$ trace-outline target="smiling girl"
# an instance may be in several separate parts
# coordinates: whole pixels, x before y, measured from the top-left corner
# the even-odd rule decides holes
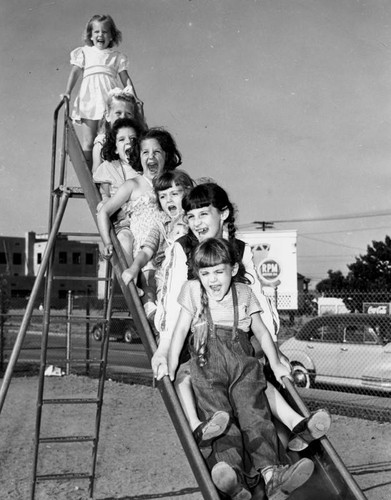
[[[82,80],[78,97],[75,101],[71,119],[82,126],[82,146],[87,162],[91,169],[93,142],[97,132],[99,122],[104,114],[109,91],[117,87],[120,82],[138,100],[134,87],[127,70],[128,64],[127,56],[112,48],[122,41],[122,35],[110,15],[94,15],[87,23],[83,36],[84,46],[74,49],[70,56],[71,70],[66,87],[65,94],[69,99],[72,91],[78,79],[82,75]]]

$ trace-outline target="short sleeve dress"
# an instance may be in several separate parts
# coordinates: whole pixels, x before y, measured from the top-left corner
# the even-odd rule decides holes
[[[70,63],[83,69],[83,76],[78,97],[75,100],[72,115],[73,120],[80,123],[81,119],[99,120],[103,117],[109,92],[112,89],[121,85],[118,75],[122,71],[127,70],[128,64],[127,56],[118,51],[109,48],[102,50],[98,49],[94,46],[85,46],[74,49],[70,55]]]
[[[133,256],[135,257],[141,248],[146,237],[148,236],[151,229],[156,223],[163,222],[165,217],[164,213],[159,209],[154,191],[150,191],[134,201],[129,201],[127,205],[127,212],[130,219],[130,229],[134,237],[133,252]],[[156,269],[152,261],[151,260],[143,269]]]

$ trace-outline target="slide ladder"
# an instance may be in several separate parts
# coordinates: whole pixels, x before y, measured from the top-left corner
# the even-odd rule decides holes
[[[39,445],[45,438],[40,438],[40,413],[43,404],[60,404],[60,401],[46,401],[43,397],[43,383],[49,326],[51,283],[53,278],[51,263],[55,241],[69,198],[73,196],[84,196],[96,224],[96,208],[101,199],[97,188],[93,181],[72,123],[69,117],[69,102],[65,97],[55,110],[54,119],[52,152],[51,191],[56,194],[49,208],[49,234],[47,246],[6,371],[0,393],[0,413],[10,382],[13,369],[17,360],[32,313],[39,287],[46,275],[45,286],[45,300],[37,416],[34,466],[31,499],[34,500],[36,481],[48,479],[60,479],[60,475],[53,474],[43,477],[37,474],[36,465]],[[367,500],[326,437],[311,444],[305,452],[291,455],[293,460],[306,455],[315,462],[315,473],[308,482],[289,498],[293,500]],[[168,377],[164,377],[157,385],[187,457],[204,499],[209,500],[218,500],[220,497],[213,483],[203,458],[195,442],[173,386]],[[111,264],[149,360],[156,349],[156,341],[146,317],[134,283],[126,287],[121,278],[122,272],[127,266],[122,250],[113,229],[111,235],[114,250]],[[99,361],[100,366],[98,396],[92,401],[70,401],[69,404],[97,404],[96,428],[94,436],[76,436],[80,441],[93,442],[93,463],[91,472],[81,475],[90,481],[89,493],[92,498],[95,478],[96,452],[99,438],[100,413],[103,401],[103,390],[109,341],[107,331],[102,344],[102,355]],[[54,190],[55,178],[58,112],[64,106],[64,121],[58,189]],[[285,396],[300,413],[307,417],[309,411],[288,379]],[[67,154],[80,184],[79,188],[65,188],[65,162]],[[106,321],[108,327],[111,315],[112,293],[110,293],[106,314]],[[265,497],[260,491],[255,498],[260,499]],[[76,475],[68,474],[62,478],[71,479]]]

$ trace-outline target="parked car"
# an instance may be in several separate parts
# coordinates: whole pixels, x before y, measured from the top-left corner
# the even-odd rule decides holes
[[[137,333],[135,325],[132,319],[128,318],[112,317],[110,323],[110,332],[109,334],[110,338],[115,338],[116,340],[123,341],[127,343],[131,343],[135,341],[140,339]],[[93,326],[92,331],[93,338],[97,341],[101,341],[103,337],[104,327],[105,322],[102,321],[97,323]]]
[[[368,314],[336,314],[317,317],[307,322],[294,337],[282,343],[280,347],[282,353],[288,357],[292,365],[294,379],[296,386],[308,388],[317,383],[363,388],[391,392],[391,316]]]

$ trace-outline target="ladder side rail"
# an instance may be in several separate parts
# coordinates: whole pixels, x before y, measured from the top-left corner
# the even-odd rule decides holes
[[[69,119],[69,101],[68,97],[64,96],[63,101],[65,105],[64,114],[64,121],[62,141],[62,145],[60,153],[60,164],[59,181],[59,185],[64,185],[65,181],[65,176],[66,154],[65,146],[67,143],[67,138],[68,130],[65,125]]]
[[[48,239],[48,243],[46,247],[38,273],[33,286],[32,290],[20,328],[16,338],[14,346],[9,360],[0,391],[0,414],[2,409],[15,365],[19,356],[23,341],[27,332],[27,328],[30,322],[34,307],[34,303],[38,296],[39,288],[42,282],[51,257],[53,247],[55,242],[56,234],[60,225],[65,207],[68,200],[68,195],[64,192],[60,205],[60,210],[55,219],[51,235]]]
[[[367,497],[363,493],[334,448],[326,436],[319,440],[319,444],[338,472],[341,478],[347,487],[350,494],[349,499],[362,500],[367,500]],[[303,400],[301,398],[294,385],[289,379],[285,378],[284,381],[287,393],[301,413],[306,417],[310,416],[310,412]]]
[[[30,499],[34,500],[37,480],[37,474],[39,447],[39,440],[41,425],[44,385],[44,374],[46,366],[48,342],[49,330],[50,322],[51,294],[53,279],[53,264],[55,244],[59,230],[69,198],[70,194],[69,190],[64,190],[59,201],[57,200],[55,204],[55,218],[53,222],[49,220],[49,225],[50,231],[48,237],[48,241],[43,258],[41,266],[34,285],[38,282],[42,266],[44,265],[46,256],[47,256],[47,270],[45,278],[44,273],[46,269],[43,272],[43,279],[45,279],[44,306],[44,313],[41,342],[40,363],[38,382],[38,386],[35,427],[34,442],[34,449],[31,480]]]
[[[54,112],[53,119],[52,144],[51,166],[50,183],[50,193],[53,193],[54,190],[55,180],[56,154],[57,154],[57,140],[58,122],[58,118],[59,112],[65,101],[61,101],[56,108]],[[53,198],[51,195],[49,198],[48,225],[50,233],[50,229],[53,222],[53,211],[54,213],[53,204]]]
[[[210,473],[197,446],[172,383],[167,376],[158,383],[158,387],[189,462],[203,495],[206,500],[219,500],[219,496],[210,476]],[[120,245],[113,229],[111,235],[113,246],[115,251],[111,261],[127,305],[131,313],[149,359],[151,358],[156,349],[156,342],[146,317],[135,287],[132,282],[126,287],[121,276],[123,271],[128,267]],[[96,224],[96,208],[100,198],[97,187],[91,180],[91,174],[89,170],[71,121],[68,119],[66,124],[68,131],[68,152],[93,217]]]
[[[103,405],[104,389],[104,383],[106,376],[107,363],[109,347],[109,330],[107,327],[108,324],[106,320],[103,331],[104,333],[102,340],[101,349],[101,362],[99,370],[99,378],[97,400],[98,398],[98,406],[96,414],[95,429],[95,434],[92,453],[92,463],[89,487],[89,491],[90,497],[93,497],[95,482],[95,476],[97,460],[98,447],[101,424],[101,418]],[[110,320],[112,312],[114,293],[114,286],[113,282],[114,274],[113,269],[109,263],[106,270],[106,279],[111,275],[112,279],[105,281],[105,319]]]

